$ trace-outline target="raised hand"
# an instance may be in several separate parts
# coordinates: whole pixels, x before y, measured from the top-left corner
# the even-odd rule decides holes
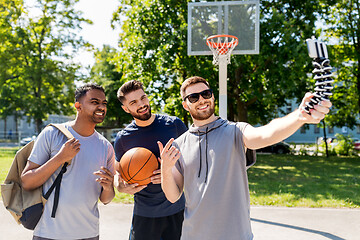
[[[181,153],[180,152],[176,147],[172,146],[172,144],[174,141],[174,140],[172,137],[163,148],[163,144],[159,141],[157,142],[159,147],[160,153],[160,158],[159,160],[161,164],[161,169],[165,171],[166,170],[172,169],[172,168],[180,157]]]
[[[73,138],[71,139],[70,139],[63,144],[57,155],[59,155],[63,163],[67,162],[74,158],[79,151],[80,151],[80,147],[81,145],[77,139]]]
[[[310,93],[306,93],[299,107],[300,112],[301,116],[300,115],[300,120],[306,123],[314,123],[316,124],[320,122],[330,110],[331,105],[333,104],[331,102],[326,100],[322,100],[319,104],[315,105],[313,109],[310,109],[309,113],[308,113],[303,109],[308,105],[305,103],[309,103],[314,96],[314,95]]]

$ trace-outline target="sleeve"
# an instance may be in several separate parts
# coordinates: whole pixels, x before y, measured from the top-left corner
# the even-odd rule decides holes
[[[108,151],[107,166],[106,168],[113,174],[115,174],[115,156],[114,149],[111,144],[109,144]]]
[[[122,139],[120,134],[118,134],[116,138],[114,143],[115,159],[119,163],[121,158],[125,152],[122,144]]]
[[[34,146],[30,155],[28,159],[30,161],[37,164],[42,165],[47,162],[50,158],[51,154],[51,138],[54,132],[55,131],[53,127],[49,126],[44,129],[38,136],[35,141]]]
[[[236,143],[240,143],[240,147],[241,145],[243,150],[244,150],[243,135],[243,133],[246,128],[249,124],[244,122],[240,122],[236,123],[236,125],[237,129],[239,129],[236,139],[235,138]],[[255,164],[256,162],[256,152],[255,150],[249,149],[248,148],[245,150],[246,162],[246,167],[248,168]]]
[[[177,133],[177,137],[178,137],[188,130],[188,129],[184,123],[180,119],[176,117],[175,121]]]

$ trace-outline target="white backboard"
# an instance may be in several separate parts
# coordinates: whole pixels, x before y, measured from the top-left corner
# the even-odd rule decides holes
[[[239,43],[232,53],[237,55],[248,54],[259,54],[259,0],[253,1],[228,1],[206,2],[192,2],[188,3],[188,55],[212,55],[212,53],[206,44],[206,38],[213,35],[226,34],[238,37]]]

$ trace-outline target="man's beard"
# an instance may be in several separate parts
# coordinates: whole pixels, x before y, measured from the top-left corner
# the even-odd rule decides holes
[[[200,113],[195,109],[189,109],[190,115],[191,115],[193,119],[198,120],[205,120],[209,118],[214,114],[215,110],[215,106],[214,102],[210,102],[209,107],[209,109],[205,112],[200,112]]]
[[[142,121],[146,121],[150,119],[151,117],[151,109],[150,105],[147,105],[148,109],[147,113],[145,114],[139,114],[137,109],[136,113],[134,112],[130,112],[131,115],[135,118]]]

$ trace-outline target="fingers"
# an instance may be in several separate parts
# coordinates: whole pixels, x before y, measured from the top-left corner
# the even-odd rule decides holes
[[[98,176],[100,177],[95,180],[98,182],[103,186],[106,185],[108,186],[113,184],[114,176],[108,169],[102,166],[101,168],[102,169],[93,173],[93,174]]]
[[[171,138],[167,143],[168,144],[166,144],[164,149],[166,150],[164,151],[169,150],[170,147],[174,141],[174,138]]]
[[[159,141],[157,141],[157,143],[159,147],[160,153],[162,153],[163,149],[163,144]]]
[[[65,144],[68,148],[69,147],[74,150],[78,152],[80,149],[81,144],[80,143],[78,139],[72,138],[68,140]]]
[[[151,182],[154,184],[161,184],[161,169],[156,169],[158,170],[153,171],[153,175],[154,174],[151,178]]]
[[[328,114],[332,105],[332,103],[331,102],[327,100],[323,100],[319,103],[313,106],[314,107],[309,110],[308,114],[304,109],[314,96],[314,95],[308,92],[309,93],[306,93],[299,108],[303,118],[303,121],[307,123],[318,123],[323,119],[325,118],[326,114]]]

